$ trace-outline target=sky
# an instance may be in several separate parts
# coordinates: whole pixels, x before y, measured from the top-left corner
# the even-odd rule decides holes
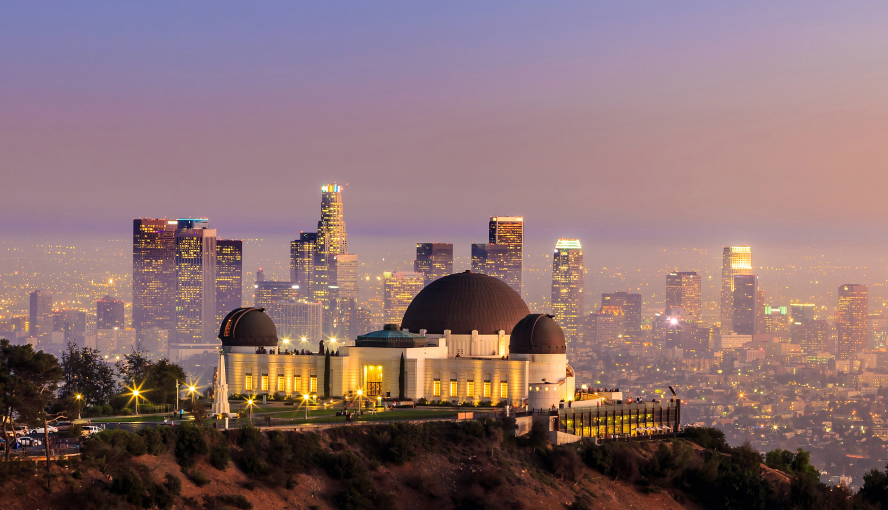
[[[292,237],[317,225],[321,184],[344,183],[348,231],[365,252],[384,253],[372,243],[397,238],[408,258],[413,242],[448,241],[465,244],[484,241],[489,215],[523,215],[529,244],[550,250],[560,236],[581,238],[585,245],[688,243],[709,248],[716,259],[722,245],[746,243],[795,249],[810,245],[883,253],[888,177],[888,4],[881,2],[477,2],[17,2],[0,0],[0,236],[7,240],[74,234],[127,238],[133,217],[209,217],[221,237]]]

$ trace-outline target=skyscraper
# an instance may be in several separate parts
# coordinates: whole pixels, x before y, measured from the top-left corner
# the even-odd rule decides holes
[[[694,322],[702,321],[701,278],[695,271],[685,272],[679,272],[673,271],[666,276],[666,307],[671,307],[682,308],[684,311],[684,319]]]
[[[257,281],[254,285],[254,298],[253,307],[269,309],[277,302],[282,302],[298,298],[298,290],[292,282],[267,280],[265,281]]]
[[[584,270],[583,253],[580,241],[575,239],[560,239],[556,244],[553,260],[551,299],[553,315],[563,330],[569,347],[575,347],[575,343],[582,340],[583,320],[585,311],[584,288]]]
[[[283,348],[299,350],[303,349],[316,350],[319,342],[322,338],[322,322],[323,308],[320,303],[310,303],[291,299],[273,302],[268,309],[268,313],[275,323],[278,330],[278,336],[290,346]]]
[[[317,244],[317,233],[313,233],[301,232],[299,238],[291,242],[291,262],[290,266],[291,274],[291,281],[298,286],[299,292],[299,296],[304,299],[309,299],[312,295],[311,281],[313,273],[315,252]]]
[[[30,303],[29,310],[29,336],[37,339],[46,340],[51,338],[54,328],[54,319],[52,310],[53,300],[53,293],[39,290],[35,290],[29,294]]]
[[[136,330],[137,338],[144,341],[143,332],[152,328],[169,332],[171,338],[175,328],[176,316],[176,250],[175,231],[177,222],[164,219],[140,218],[133,220],[133,302],[132,327]]]
[[[125,329],[124,318],[124,301],[115,299],[107,295],[96,302],[96,325],[97,329],[112,329],[116,328]]]
[[[191,355],[213,350],[218,347],[216,313],[216,231],[209,228],[208,219],[178,219],[175,234],[176,258],[176,315],[175,340],[170,342],[170,356],[174,361],[186,358]]]
[[[384,272],[384,322],[387,324],[400,324],[403,318],[404,313],[412,300],[424,287],[424,277],[422,273],[408,272]]]
[[[840,359],[848,359],[855,353],[866,348],[869,329],[868,322],[869,318],[868,303],[868,287],[858,284],[847,284],[838,287],[838,305],[836,311],[837,350],[836,357]]]
[[[497,278],[505,282],[508,277],[504,270],[507,261],[510,255],[510,248],[504,245],[486,244],[472,244],[471,253],[471,267],[472,272],[489,275]]]
[[[489,223],[489,234],[488,245],[506,246],[507,250],[504,256],[491,259],[488,255],[488,270],[496,272],[486,274],[496,276],[513,288],[518,294],[522,295],[523,271],[523,217],[491,216]]]
[[[635,294],[623,291],[619,291],[612,293],[602,293],[602,298],[601,309],[605,311],[605,307],[617,307],[621,310],[624,317],[624,322],[625,334],[629,336],[634,336],[639,334],[641,330],[641,320],[642,298],[641,294]]]
[[[416,243],[416,258],[414,262],[414,272],[420,273],[424,273],[424,281],[426,286],[434,280],[453,273],[453,244],[449,243]]]
[[[746,274],[733,276],[733,290],[732,307],[733,311],[732,322],[733,331],[741,335],[751,335],[756,333],[755,328],[756,328],[758,292],[757,275]]]
[[[348,253],[346,228],[343,213],[342,187],[334,184],[322,186],[321,219],[318,223],[318,230],[315,245],[315,249],[311,282],[311,300],[323,303],[325,308],[329,309],[332,296],[330,288],[337,285],[336,278],[336,255]]]
[[[734,315],[733,307],[734,289],[734,276],[739,275],[747,275],[752,274],[751,249],[749,246],[735,246],[731,247],[724,247],[723,253],[722,281],[720,310],[721,322],[720,329],[723,334],[727,334],[735,330],[732,323]]]
[[[216,322],[220,324],[226,315],[231,311],[242,306],[243,280],[242,253],[242,240],[228,240],[218,239],[216,243]]]
[[[789,313],[788,307],[784,306],[764,306],[764,333],[774,335],[779,342],[791,342],[791,328],[792,322]]]

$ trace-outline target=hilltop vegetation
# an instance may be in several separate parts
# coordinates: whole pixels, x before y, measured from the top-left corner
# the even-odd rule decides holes
[[[884,507],[888,490],[888,472],[871,472],[864,491],[854,497],[841,488],[821,485],[804,452],[771,451],[765,458],[747,446],[730,448],[716,429],[689,429],[684,439],[656,442],[616,442],[597,446],[588,442],[554,448],[539,425],[523,438],[511,437],[514,423],[489,420],[343,427],[312,433],[244,428],[224,432],[197,426],[147,428],[135,433],[117,430],[102,432],[84,446],[82,458],[63,462],[53,471],[52,493],[30,461],[5,462],[0,470],[5,508],[76,508],[80,509],[187,508],[203,509],[304,508],[378,509],[389,508],[568,508],[585,509],[624,506],[667,508],[737,508],[745,510],[778,508],[839,509]]]

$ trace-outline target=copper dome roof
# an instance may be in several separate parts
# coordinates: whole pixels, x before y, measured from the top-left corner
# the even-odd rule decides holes
[[[230,312],[221,323],[219,338],[224,346],[272,347],[277,346],[278,339],[275,325],[272,319],[264,312],[264,308],[238,308]]]
[[[510,338],[509,354],[566,354],[566,343],[564,333],[562,329],[551,315],[539,314],[529,314],[516,324]]]
[[[424,329],[429,334],[443,334],[444,330],[450,330],[452,334],[466,335],[477,329],[479,334],[490,335],[501,330],[510,335],[515,324],[529,313],[528,307],[517,292],[504,282],[492,276],[467,271],[446,276],[432,282],[415,297],[407,308],[400,327],[416,333]]]

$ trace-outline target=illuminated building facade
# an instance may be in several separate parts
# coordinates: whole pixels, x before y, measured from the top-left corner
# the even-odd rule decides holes
[[[53,304],[53,294],[47,291],[35,290],[29,294],[29,337],[36,338],[42,340],[47,340],[51,339],[54,328],[54,321],[52,308]]]
[[[574,239],[560,239],[556,244],[553,260],[553,266],[551,296],[552,310],[555,319],[561,326],[564,332],[568,348],[575,347],[575,343],[583,340],[583,319],[585,311],[584,286],[584,277],[585,273],[581,243]]]
[[[749,274],[747,275],[734,275],[733,284],[734,289],[733,293],[732,306],[733,312],[732,323],[733,331],[741,335],[751,335],[756,333],[755,328],[756,328],[758,293],[758,280],[756,275]]]
[[[488,274],[501,279],[521,295],[522,293],[523,269],[523,217],[491,216],[489,223],[489,234],[488,245],[506,246],[506,253],[495,257],[488,257]]]
[[[340,254],[347,254],[347,240],[346,227],[343,214],[342,187],[334,184],[322,186],[321,218],[318,222],[318,228],[316,240],[312,275],[310,284],[311,290],[311,301],[319,301],[329,308],[331,299],[337,297],[331,294],[331,287],[337,286],[336,275],[336,256]]]
[[[791,342],[792,338],[792,320],[789,312],[789,308],[785,306],[763,306],[764,322],[764,333],[774,335],[777,340],[781,342]]]
[[[257,281],[254,285],[254,307],[268,309],[277,302],[281,302],[293,299],[299,299],[298,290],[294,284],[290,282],[278,281]]]
[[[625,334],[631,337],[638,335],[641,331],[641,325],[642,295],[623,291],[619,291],[611,293],[602,293],[601,310],[604,310],[608,307],[617,307],[622,311],[624,318],[624,322]]]
[[[216,319],[219,323],[231,310],[242,307],[243,282],[242,240],[225,240],[219,239],[216,243]]]
[[[291,282],[298,286],[299,290],[299,296],[304,299],[309,299],[312,295],[312,290],[311,281],[314,270],[314,261],[317,242],[317,233],[311,233],[301,232],[299,238],[291,242],[291,262],[290,266]]]
[[[177,222],[173,220],[149,218],[133,219],[133,262],[132,293],[133,297],[132,326],[136,331],[138,338],[142,340],[142,331],[153,328],[173,333],[175,329],[176,317],[176,248],[175,233]]]
[[[180,360],[192,355],[211,351],[217,347],[213,340],[216,334],[216,231],[209,228],[208,219],[200,219],[178,219],[175,234],[176,256],[176,321],[174,342],[170,342],[170,354],[172,361]]]
[[[686,272],[679,272],[673,271],[666,276],[666,301],[665,306],[670,307],[683,308],[685,319],[693,322],[702,321],[702,307],[701,276],[694,271]]]
[[[278,329],[278,334],[280,338],[279,347],[291,350],[310,350],[317,353],[319,342],[324,338],[322,334],[323,306],[319,303],[312,303],[291,299],[275,302],[266,310]]]
[[[416,243],[416,258],[414,262],[414,272],[420,273],[424,274],[424,281],[426,286],[434,280],[453,273],[453,244],[449,243]]]
[[[828,321],[821,319],[814,319],[803,322],[794,322],[792,332],[792,342],[800,345],[803,352],[811,354],[827,350],[829,344],[830,330]]]
[[[752,275],[751,249],[750,246],[734,246],[730,247],[724,247],[723,252],[722,282],[720,308],[720,317],[721,321],[720,328],[723,334],[727,334],[732,331],[736,331],[733,326],[734,310],[733,306],[734,292],[734,277],[738,275]]]
[[[122,329],[125,327],[124,320],[124,301],[115,299],[107,295],[96,302],[96,327],[99,329],[111,329],[118,328]]]
[[[471,262],[472,272],[492,276],[506,282],[507,276],[504,270],[506,263],[510,256],[510,248],[504,245],[486,244],[472,244],[471,253]]]
[[[849,359],[854,353],[866,349],[869,330],[868,290],[866,286],[858,284],[847,284],[838,287],[838,305],[836,311],[837,359]]]
[[[408,272],[386,272],[383,274],[384,280],[384,322],[387,324],[401,324],[405,312],[415,296],[424,288],[424,276],[422,273]]]

